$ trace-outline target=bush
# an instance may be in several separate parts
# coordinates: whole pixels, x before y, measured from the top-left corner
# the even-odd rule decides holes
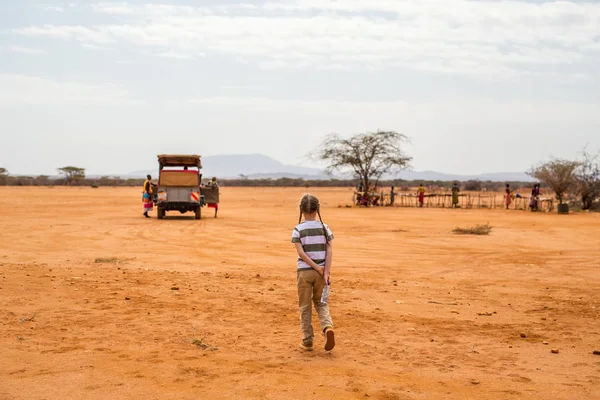
[[[492,229],[492,225],[491,227],[488,222],[487,224],[483,225],[477,225],[473,227],[467,228],[462,228],[458,227],[451,231],[455,234],[459,234],[482,235],[489,235]]]
[[[482,182],[477,180],[469,180],[465,182],[463,188],[467,191],[481,191],[482,189]]]
[[[527,173],[531,176],[546,184],[549,187],[555,192],[556,197],[560,204],[564,203],[565,196],[577,185],[576,172],[580,166],[581,162],[559,159],[552,159],[552,160],[539,164],[531,168]]]

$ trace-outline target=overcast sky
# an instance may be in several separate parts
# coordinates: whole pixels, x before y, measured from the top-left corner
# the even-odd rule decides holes
[[[414,158],[413,169],[462,174],[521,171],[549,156],[574,157],[584,145],[600,150],[600,2],[572,1],[358,0],[152,0],[123,2],[0,0],[0,166],[20,174],[52,174],[64,164],[85,167],[89,173],[115,174],[156,167],[157,153],[176,152],[210,154],[262,153],[285,163],[310,165],[304,158],[328,132],[346,134],[381,129],[401,131],[413,139],[408,151]]]

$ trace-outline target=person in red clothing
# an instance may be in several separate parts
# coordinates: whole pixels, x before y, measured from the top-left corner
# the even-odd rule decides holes
[[[509,184],[506,184],[505,195],[505,201],[506,209],[508,210],[510,205],[512,201],[511,192]]]
[[[208,187],[213,187],[218,188],[217,178],[215,177],[213,177],[207,184]],[[214,217],[216,218],[218,213],[218,203],[209,203],[207,204],[208,208],[213,208],[215,209],[215,213]]]
[[[420,184],[419,188],[418,186],[418,197],[419,207],[421,207],[421,209],[424,205],[424,196],[425,190],[423,184]]]

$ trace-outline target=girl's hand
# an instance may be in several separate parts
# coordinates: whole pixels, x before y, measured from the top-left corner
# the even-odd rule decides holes
[[[330,281],[330,273],[325,274],[323,275],[325,283],[328,285]]]
[[[323,266],[318,266],[317,272],[323,276],[324,275],[325,267]]]

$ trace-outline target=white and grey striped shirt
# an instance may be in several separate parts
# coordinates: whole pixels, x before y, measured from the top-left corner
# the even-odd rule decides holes
[[[334,239],[333,235],[327,224],[322,224],[319,220],[313,221],[305,221],[296,226],[292,233],[292,243],[301,243],[306,254],[318,265],[325,266],[326,250],[326,240],[323,227],[325,227],[327,234],[327,240],[330,241]],[[298,257],[298,269],[311,269],[311,267]]]

